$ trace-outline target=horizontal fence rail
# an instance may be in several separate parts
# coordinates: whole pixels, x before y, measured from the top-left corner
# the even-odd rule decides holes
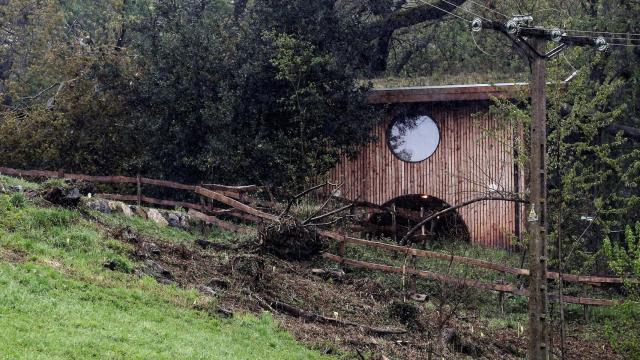
[[[388,265],[367,262],[350,259],[329,253],[324,253],[323,257],[328,260],[358,268],[381,271],[391,273],[411,275],[415,275],[421,278],[438,281],[444,283],[455,285],[471,287],[480,289],[489,290],[523,296],[529,296],[528,290],[518,288],[511,284],[497,284],[487,283],[476,280],[456,277],[428,271],[414,269],[407,267],[396,267]],[[621,301],[568,296],[562,295],[562,301],[575,304],[601,306],[609,306],[621,304]],[[554,296],[549,298],[553,300]]]
[[[95,176],[80,174],[64,173],[64,171],[28,170],[0,167],[0,174],[15,176],[21,176],[52,178],[62,178],[72,180],[102,183],[129,183],[138,185],[138,195],[100,194],[102,198],[121,201],[134,201],[165,206],[180,206],[191,210],[208,212],[218,215],[227,215],[253,222],[259,221],[263,219],[274,220],[276,216],[254,209],[233,198],[240,198],[241,194],[260,189],[252,186],[242,187],[237,187],[214,185],[225,190],[215,191],[195,185],[187,185],[176,182],[142,177],[114,176]],[[152,185],[160,187],[190,191],[202,197],[217,201],[233,208],[232,210],[213,208],[205,205],[159,199],[143,196],[139,187],[143,184]],[[213,216],[201,214],[209,217],[200,219],[210,223],[217,223]],[[221,225],[223,220],[217,219]]]
[[[414,248],[361,239],[352,237],[329,231],[320,231],[321,235],[335,240],[339,242],[343,242],[391,251],[419,257],[432,258],[448,261],[453,261],[500,272],[525,276],[529,276],[529,269],[515,268],[482,260],[430,251],[416,249]],[[617,284],[630,283],[639,283],[639,279],[626,278],[591,276],[567,274],[566,273],[560,274],[556,272],[548,272],[548,279],[558,280],[561,274],[563,281],[592,284],[605,283]]]

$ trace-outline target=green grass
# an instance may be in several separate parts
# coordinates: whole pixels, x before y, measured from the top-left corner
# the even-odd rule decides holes
[[[168,359],[320,359],[318,355],[296,343],[291,336],[279,330],[270,317],[265,315],[259,318],[246,315],[230,321],[222,321],[204,312],[176,306],[140,289],[115,288],[104,287],[70,279],[49,267],[33,264],[9,265],[0,263],[0,327],[3,331],[0,340],[0,357],[6,359],[65,359],[69,358]]]
[[[18,195],[0,195],[0,359],[134,358],[245,359],[316,359],[322,356],[298,343],[268,316],[241,315],[231,320],[222,320],[206,309],[215,307],[215,299],[202,296],[193,290],[158,284],[154,279],[129,274],[136,264],[128,258],[130,246],[107,236],[96,224],[84,218],[76,211],[58,208],[40,208]],[[116,225],[129,226],[150,236],[179,241],[194,240],[198,234],[165,228],[161,229],[146,220],[107,215]],[[20,254],[24,261],[13,265],[2,258],[2,254],[10,251]],[[109,260],[116,260],[121,271],[108,271],[102,265]],[[215,233],[209,237],[222,241],[231,241],[229,234]]]
[[[171,227],[159,227],[153,221],[136,216],[128,217],[121,213],[104,214],[96,211],[90,211],[91,214],[109,226],[115,228],[128,226],[140,234],[150,238],[173,242],[192,242],[196,240],[205,238],[214,240],[219,242],[234,243],[243,240],[239,237],[246,236],[252,235],[240,235],[213,227],[205,236],[198,231],[186,231]]]
[[[25,180],[21,178],[9,177],[10,176],[0,175],[0,183],[6,187],[11,186],[21,186],[25,190],[36,190],[40,188],[40,185],[36,183]]]
[[[590,330],[595,333],[606,338],[615,350],[624,355],[629,359],[640,359],[640,319],[640,304],[637,302],[628,302],[624,304],[611,307],[601,307],[592,309],[591,314],[594,322],[603,323],[605,328],[594,328]]]

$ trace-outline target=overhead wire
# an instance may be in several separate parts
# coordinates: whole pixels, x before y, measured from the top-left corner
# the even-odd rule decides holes
[[[631,47],[639,47],[640,45],[640,44],[619,44],[611,43],[606,45],[612,46],[616,46]]]
[[[567,32],[594,34],[605,37],[606,35],[609,40],[635,40],[628,37],[639,37],[638,40],[640,40],[640,33],[624,33],[618,32],[596,31],[583,30],[561,29],[562,31]],[[443,2],[448,4],[456,9],[460,9],[484,20],[491,21],[487,18],[480,15],[459,5],[454,4],[447,0],[440,0]],[[439,10],[466,21],[471,21],[465,18],[423,0],[416,0],[419,2],[426,5],[431,6]],[[472,0],[468,0],[466,1],[495,13],[507,19],[510,18],[503,13]],[[537,29],[532,27],[521,27],[524,29]],[[542,30],[549,31],[556,30],[552,29],[542,28]],[[623,35],[627,37],[616,37],[613,35]],[[548,10],[554,10],[559,11],[555,9],[543,9],[537,11]],[[585,38],[592,38],[589,36],[582,36]]]
[[[435,8],[445,13],[449,14],[462,20],[467,22],[471,22],[471,20],[469,20],[463,17],[446,10],[439,7],[435,5],[430,3],[423,0],[416,0],[421,3]],[[454,7],[455,7],[457,8],[458,7],[454,5]]]
[[[498,55],[492,54],[490,54],[480,47],[476,40],[474,32],[471,32],[471,36],[474,44],[478,49],[480,51],[486,55],[492,57],[498,57]]]
[[[561,29],[561,31],[567,33],[575,32],[573,33],[593,34],[601,36],[607,40],[611,40],[640,41],[640,34],[599,31],[578,30],[568,29]],[[417,0],[417,2],[430,6],[445,13],[467,22],[471,22],[471,20],[440,7],[424,0]],[[488,21],[490,20],[470,10],[455,4],[447,0],[440,0],[443,2],[451,6],[455,9],[460,9],[478,18]],[[467,0],[467,1],[508,19],[509,17],[503,13],[472,0]],[[640,43],[636,44],[631,44],[611,43],[607,42],[607,45],[613,46],[636,47],[640,46]],[[472,39],[476,47],[484,54],[490,55],[480,47],[472,33]],[[552,31],[557,29],[552,29],[528,27],[521,27],[524,29],[541,29],[547,31]],[[595,36],[577,35],[574,36],[592,40]],[[615,35],[623,35],[627,37],[615,37]],[[636,36],[639,38],[631,38]]]
[[[455,8],[460,9],[475,16],[475,17],[480,18],[484,20],[491,21],[491,20],[480,15],[465,8],[450,2],[446,0],[440,0],[454,7]]]
[[[590,31],[580,30],[564,29],[560,29],[561,31],[566,32],[585,33],[589,33],[597,35],[602,36],[606,35],[613,39],[625,39],[625,40],[629,38],[629,36],[633,36],[640,37],[640,34],[636,33],[620,33],[601,31]],[[557,29],[545,28],[541,28],[521,26],[522,29],[536,29],[548,31],[552,31]],[[585,38],[592,38],[592,36],[584,35],[575,35],[577,36],[581,36]],[[623,38],[617,37],[612,37],[616,35],[623,35],[628,36]],[[631,39],[634,40],[636,39]]]
[[[628,33],[614,32],[600,31],[596,31],[590,30],[592,31],[586,30],[573,30],[567,29],[569,30],[565,30],[565,31],[581,33],[587,33],[602,34],[621,35],[625,35],[640,36],[640,34],[636,33]]]
[[[507,19],[509,19],[510,18],[506,15],[494,9],[488,7],[482,4],[475,1],[469,0],[466,1],[469,2],[490,11],[502,16],[503,17]]]

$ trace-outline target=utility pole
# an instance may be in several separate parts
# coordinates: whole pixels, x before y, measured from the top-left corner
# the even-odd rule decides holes
[[[487,29],[495,30],[502,33],[509,38],[529,62],[531,69],[530,91],[532,114],[529,166],[529,201],[527,221],[530,238],[529,249],[529,335],[528,358],[532,360],[548,360],[550,351],[547,276],[548,257],[547,240],[547,223],[546,144],[546,61],[561,53],[565,49],[572,45],[583,46],[593,46],[602,51],[608,47],[604,37],[569,36],[559,29],[549,30],[529,26],[533,20],[531,16],[515,16],[505,24],[476,18],[471,23],[472,32]],[[550,40],[559,44],[549,52],[545,51]]]
[[[549,341],[547,301],[547,254],[546,213],[546,83],[546,59],[541,56],[534,56],[531,60],[531,80],[530,89],[532,113],[530,154],[529,199],[529,212],[528,221],[531,240],[529,247],[529,265],[530,269],[529,286],[529,334],[530,338],[528,351],[529,359],[547,360]],[[544,53],[547,41],[539,38],[534,38],[531,42],[532,47],[539,53]]]

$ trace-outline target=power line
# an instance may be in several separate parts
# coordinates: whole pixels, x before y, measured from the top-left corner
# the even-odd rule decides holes
[[[559,30],[564,32],[587,33],[598,35],[609,35],[613,36],[618,35],[624,35],[628,37],[622,38],[613,38],[616,39],[628,39],[629,36],[635,36],[640,37],[640,34],[634,33],[618,33],[614,32],[596,31],[577,30],[567,29],[560,29],[540,28],[528,27],[522,26],[521,29],[538,29],[548,31]],[[581,35],[584,37],[590,37],[585,35]]]
[[[496,57],[498,56],[494,55],[488,53],[479,46],[476,40],[474,32],[471,32],[471,35],[473,42],[478,49],[480,51],[486,55],[492,57]]]
[[[640,36],[640,34],[634,33],[622,33],[616,32],[598,31],[578,30],[565,30],[565,31],[581,33],[585,33],[602,34],[621,35],[625,35]]]
[[[419,2],[423,4],[428,5],[437,9],[445,13],[449,14],[462,20],[466,22],[471,22],[471,21],[463,17],[446,10],[439,7],[435,5],[430,3],[423,0],[418,0]]]
[[[471,0],[466,0],[469,2],[490,11],[502,16],[503,17],[507,19],[509,19],[510,18],[506,15],[494,9],[488,7],[482,4]]]
[[[446,0],[440,0],[452,6],[457,9],[460,9],[473,15],[484,20],[490,21],[490,20],[484,17],[465,8],[450,2]]]
[[[607,44],[611,46],[615,46],[632,47],[639,47],[640,45],[640,44],[617,44],[613,43],[611,44]]]

